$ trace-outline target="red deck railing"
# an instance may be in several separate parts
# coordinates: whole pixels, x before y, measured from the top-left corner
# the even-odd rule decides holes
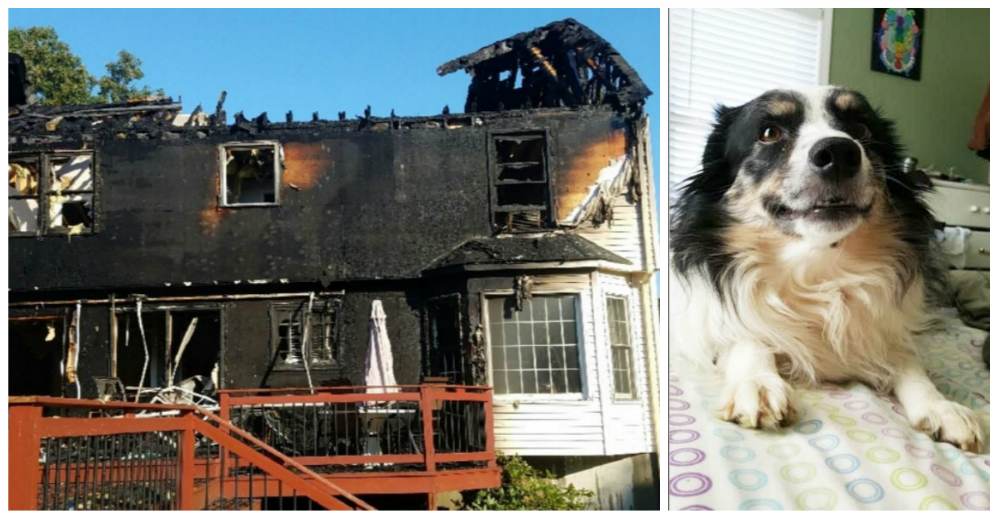
[[[495,468],[492,408],[492,388],[425,384],[409,386],[228,390],[220,391],[220,415],[235,425],[245,429],[285,455],[311,467],[322,468],[322,473],[344,473],[457,470],[475,468]],[[387,492],[393,485],[387,481]]]
[[[499,473],[495,465],[491,388],[440,385],[417,386],[231,390],[221,391],[219,416],[196,407],[34,397],[9,399],[9,508],[20,509],[371,509],[354,494],[427,493],[432,504],[434,492],[499,486]]]

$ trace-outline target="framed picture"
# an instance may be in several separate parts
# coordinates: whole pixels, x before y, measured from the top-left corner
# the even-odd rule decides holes
[[[919,80],[921,71],[922,49],[924,42],[924,9],[910,8],[879,8],[873,10],[871,61],[871,70],[877,71],[913,80]]]

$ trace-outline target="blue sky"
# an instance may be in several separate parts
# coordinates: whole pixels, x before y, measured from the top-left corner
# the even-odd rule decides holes
[[[438,114],[446,104],[455,112],[462,111],[469,79],[463,71],[441,78],[434,72],[438,65],[500,39],[570,16],[592,28],[615,46],[654,92],[645,107],[650,115],[654,158],[659,166],[660,95],[659,9],[624,9],[328,10],[201,10],[9,9],[9,27],[52,26],[96,77],[104,73],[104,64],[115,59],[119,49],[129,50],[143,61],[144,83],[176,98],[181,95],[186,112],[201,102],[207,111],[213,110],[221,90],[227,90],[226,110],[230,117],[242,109],[249,119],[266,110],[271,121],[283,121],[285,112],[292,110],[296,120],[306,120],[317,110],[322,118],[335,119],[338,111],[346,111],[349,117],[360,115],[368,104],[376,116],[388,116],[391,108],[400,116]],[[655,168],[659,193],[659,167]]]

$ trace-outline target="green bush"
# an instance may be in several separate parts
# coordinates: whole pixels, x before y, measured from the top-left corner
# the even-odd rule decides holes
[[[464,510],[558,510],[573,511],[586,510],[593,504],[594,492],[584,489],[578,489],[571,484],[566,487],[560,486],[550,472],[541,473],[519,457],[498,455],[497,464],[502,472],[502,482],[499,488],[481,490],[463,494]]]

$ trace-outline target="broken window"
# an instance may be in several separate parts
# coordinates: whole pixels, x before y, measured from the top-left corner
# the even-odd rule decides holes
[[[246,206],[275,205],[279,203],[280,174],[282,165],[281,149],[279,144],[274,142],[258,142],[221,145],[220,152],[222,166],[221,201],[222,206]]]
[[[66,156],[49,156],[47,162],[47,177],[46,190],[48,210],[48,231],[56,233],[81,234],[90,233],[93,229],[94,184],[92,173],[93,156],[89,154]]]
[[[553,223],[549,185],[547,170],[545,134],[540,133],[494,135],[492,141],[493,169],[492,173],[494,226],[501,231],[525,231],[536,230],[548,227]]]
[[[447,377],[450,384],[472,384],[471,375],[466,368],[466,357],[461,326],[460,299],[458,295],[453,295],[433,299],[427,304],[429,361],[429,375],[435,377]]]
[[[174,386],[191,377],[201,376],[218,386],[217,376],[221,355],[222,335],[222,319],[220,309],[203,304],[179,308],[175,306],[156,306],[144,307],[140,317],[135,308],[119,308],[116,312],[115,350],[113,354],[114,377],[118,377],[125,386],[128,394],[133,395],[140,385],[146,389]]]
[[[94,157],[92,153],[77,153],[71,154],[59,153],[15,158],[8,162],[9,175],[8,180],[9,235],[65,234],[92,234],[94,227],[94,201],[95,193],[93,171]]]
[[[8,178],[8,203],[9,225],[8,230],[11,235],[23,234],[30,235],[37,234],[39,227],[39,211],[40,201],[39,197],[40,167],[39,157],[24,157],[22,158],[12,158],[8,164],[9,173]]]
[[[275,369],[305,370],[304,360],[308,358],[309,368],[335,368],[340,358],[339,343],[339,300],[313,302],[311,312],[308,302],[285,304],[273,304],[272,309],[272,344],[274,348],[272,355]],[[304,337],[307,326],[310,331],[309,338]]]
[[[580,346],[577,319],[578,297],[569,295],[536,296],[522,302],[522,310],[517,311],[514,296],[488,298],[487,303],[492,383],[497,394],[565,394],[581,393]]]
[[[606,301],[607,307],[609,338],[612,355],[612,366],[615,397],[619,398],[630,399],[634,398],[634,382],[632,345],[629,322],[628,300],[623,297],[608,297]]]

